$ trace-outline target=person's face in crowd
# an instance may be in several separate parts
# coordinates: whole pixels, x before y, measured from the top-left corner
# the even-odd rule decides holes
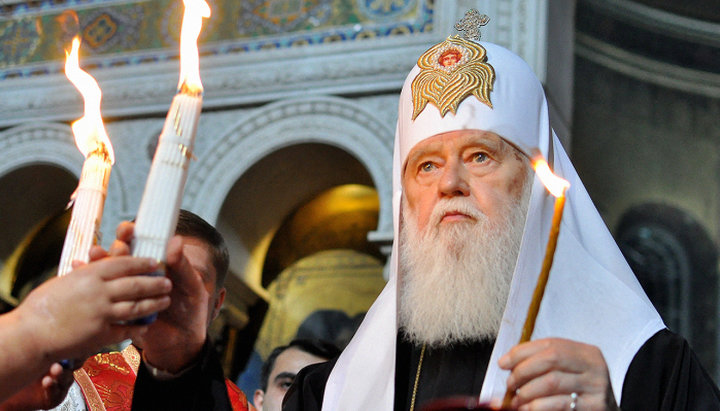
[[[319,357],[301,350],[297,347],[290,347],[284,351],[277,357],[273,367],[268,378],[266,391],[256,390],[254,397],[254,404],[259,411],[280,411],[285,394],[300,370],[309,365],[321,362],[327,361],[326,358]]]
[[[428,228],[440,229],[446,225],[466,223],[473,223],[474,217],[461,210],[446,211],[432,223],[432,213],[438,202],[455,197],[466,197],[477,211],[483,213],[492,221],[502,220],[498,213],[507,208],[501,206],[516,200],[521,194],[527,173],[528,160],[521,152],[494,133],[476,130],[459,130],[436,135],[420,142],[410,151],[403,174],[403,183],[408,207],[416,217],[419,231],[423,232]],[[435,227],[428,227],[431,223]]]
[[[217,316],[224,300],[226,291],[225,288],[218,289],[216,282],[217,275],[213,261],[210,246],[202,240],[194,237],[183,236],[183,253],[195,272],[201,276],[204,286],[207,291],[209,296],[208,305],[208,316],[207,325]]]

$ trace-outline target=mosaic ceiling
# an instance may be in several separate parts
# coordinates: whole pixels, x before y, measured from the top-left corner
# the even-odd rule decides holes
[[[181,0],[43,0],[0,7],[0,79],[36,76],[61,71],[65,49],[72,34],[64,15],[69,9],[77,12],[83,44],[81,50],[85,68],[125,66],[178,58],[179,31],[183,8]],[[430,30],[433,22],[434,0],[208,0],[212,10],[212,17],[206,21],[199,41],[202,54],[222,54],[313,45],[332,42],[354,41],[371,38],[413,34]]]

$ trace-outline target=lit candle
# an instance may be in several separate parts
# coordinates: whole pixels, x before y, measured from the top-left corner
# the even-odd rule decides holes
[[[533,166],[537,175],[546,188],[552,195],[556,197],[552,222],[545,255],[537,282],[522,331],[519,344],[529,341],[532,335],[539,310],[547,283],[549,278],[549,274],[553,261],[563,213],[565,201],[565,192],[570,186],[568,182],[552,173],[547,162],[538,154],[533,161]],[[513,395],[512,391],[507,390],[503,402],[503,407],[509,408]]]
[[[90,247],[97,240],[110,173],[114,158],[113,150],[100,114],[101,90],[93,77],[79,67],[79,53],[80,39],[76,36],[72,42],[71,52],[66,54],[65,72],[67,77],[80,92],[84,100],[84,115],[72,124],[72,128],[76,143],[80,151],[86,158],[83,165],[78,186],[71,198],[74,205],[62,252],[57,275],[64,275],[72,271],[72,260],[88,261]]]
[[[202,19],[210,16],[210,6],[203,0],[184,0],[185,7],[181,30],[180,75],[177,93],[173,100],[160,136],[138,212],[136,222],[132,247],[132,256],[153,258],[160,262],[164,262],[168,241],[175,231],[190,159],[194,156],[192,152],[202,104],[202,86],[199,73],[199,59],[197,41],[202,25]],[[144,322],[150,322],[154,318],[147,318]],[[163,271],[152,274],[163,275]]]

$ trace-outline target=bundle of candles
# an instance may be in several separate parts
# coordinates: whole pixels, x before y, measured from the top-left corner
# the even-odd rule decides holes
[[[86,158],[83,165],[78,186],[71,198],[73,208],[58,268],[58,276],[67,275],[72,269],[72,261],[88,262],[90,247],[99,240],[99,231],[111,168],[114,161],[113,149],[103,123],[100,109],[102,93],[95,79],[79,67],[79,55],[80,39],[76,36],[72,42],[71,51],[66,53],[65,73],[67,77],[83,96],[84,104],[84,115],[71,125],[77,147]],[[61,360],[62,366],[68,369],[73,368],[73,360]]]
[[[197,42],[202,26],[202,19],[210,16],[210,6],[203,0],[183,0],[185,7],[181,31],[180,76],[177,93],[173,100],[162,131],[138,212],[132,254],[138,257],[149,257],[161,262],[165,260],[167,244],[175,229],[202,105],[202,86],[199,73],[199,58]],[[111,166],[114,161],[113,152],[100,115],[100,103],[101,93],[97,83],[88,73],[80,70],[78,58],[79,38],[75,38],[66,62],[66,73],[71,82],[80,90],[85,100],[85,115],[72,126],[78,146],[86,157],[78,188],[73,196],[74,206],[60,262],[59,275],[64,275],[71,271],[72,260],[88,261],[90,247],[97,238]],[[141,323],[150,323],[155,317],[149,317],[137,321]],[[157,272],[150,275],[164,275],[164,272]]]
[[[83,165],[78,187],[72,197],[73,209],[62,252],[57,275],[65,275],[71,271],[73,260],[88,262],[90,246],[99,239],[99,231],[111,168],[114,161],[113,149],[101,118],[100,106],[102,93],[94,78],[79,67],[79,54],[80,40],[77,36],[73,39],[71,51],[66,54],[65,72],[67,77],[80,92],[84,100],[84,116],[71,125],[77,146],[86,159]]]
[[[137,215],[134,240],[131,246],[133,256],[153,258],[161,262],[165,260],[168,241],[175,231],[189,164],[193,156],[192,152],[202,104],[202,86],[199,73],[199,59],[197,41],[202,25],[202,19],[210,16],[210,6],[203,0],[184,0],[185,8],[181,32],[181,68],[177,94],[173,100],[160,136]],[[138,320],[138,323],[150,323],[155,319],[155,315]],[[165,275],[162,270],[151,275]]]

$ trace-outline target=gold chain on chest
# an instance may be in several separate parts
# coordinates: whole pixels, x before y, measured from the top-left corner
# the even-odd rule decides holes
[[[416,398],[417,390],[423,362],[424,354],[426,349],[426,345],[427,344],[423,343],[421,350],[420,356],[414,383],[410,407],[410,411],[414,411],[414,407]]]

